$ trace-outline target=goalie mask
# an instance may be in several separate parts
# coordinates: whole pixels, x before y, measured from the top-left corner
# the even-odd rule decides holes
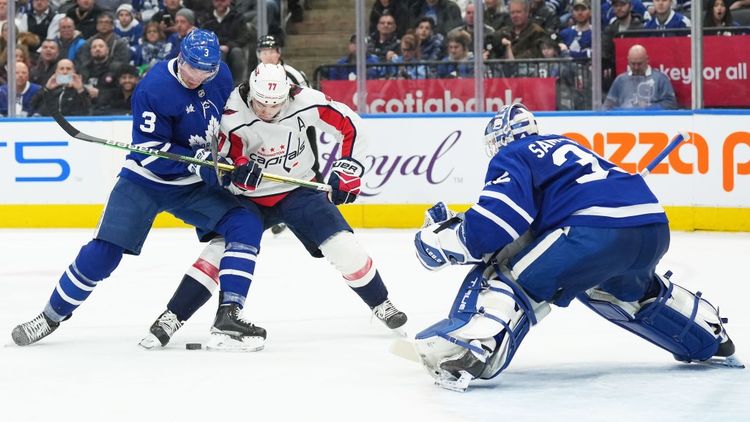
[[[249,80],[249,86],[248,105],[255,113],[259,117],[265,121],[271,121],[277,116],[288,99],[291,86],[287,79],[283,66],[276,64],[265,64],[261,63],[252,73]]]
[[[516,103],[503,107],[489,122],[486,127],[484,136],[487,152],[490,157],[494,156],[501,148],[514,141],[522,138],[526,136],[534,135],[539,133],[536,121],[532,113],[522,103]]]

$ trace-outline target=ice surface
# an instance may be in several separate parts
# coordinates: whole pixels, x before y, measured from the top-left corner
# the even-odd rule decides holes
[[[0,421],[345,421],[661,421],[750,421],[750,371],[680,364],[667,353],[601,319],[576,302],[567,309],[557,308],[529,334],[508,370],[491,381],[473,384],[467,394],[439,390],[420,366],[387,353],[393,336],[382,326],[325,260],[311,258],[288,231],[278,237],[266,236],[246,308],[246,316],[270,332],[265,350],[255,353],[224,353],[185,350],[185,343],[205,342],[216,306],[214,298],[179,331],[166,349],[150,352],[138,349],[137,343],[164,308],[185,269],[191,264],[201,249],[190,230],[153,230],[140,257],[126,257],[118,269],[57,332],[35,345],[20,349],[11,343],[10,332],[15,325],[34,317],[42,308],[61,273],[92,234],[92,230],[0,230],[3,247],[0,262],[0,331],[5,338],[0,349]],[[699,290],[729,318],[728,330],[746,364],[750,357],[750,311],[748,306],[750,243],[749,233],[703,233],[673,233],[672,247],[659,268],[674,270],[674,281],[694,290]],[[433,274],[420,267],[412,251],[413,230],[358,230],[359,238],[378,265],[395,304],[409,314],[408,331],[412,334],[445,316],[467,268],[452,267]]]

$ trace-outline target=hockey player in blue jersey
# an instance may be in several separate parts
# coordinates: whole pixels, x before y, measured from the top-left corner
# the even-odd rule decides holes
[[[265,339],[265,330],[243,319],[240,314],[251,280],[259,247],[262,230],[262,223],[217,183],[217,177],[213,168],[188,165],[175,161],[132,153],[127,158],[111,193],[93,240],[83,246],[74,261],[62,275],[42,313],[32,320],[16,326],[11,335],[18,346],[29,345],[49,335],[83,303],[100,281],[108,277],[118,265],[124,253],[138,255],[157,214],[166,211],[196,227],[221,234],[227,240],[220,263],[220,303],[209,344],[229,345],[242,349],[256,347]],[[207,158],[204,148],[217,133],[223,108],[233,88],[232,77],[226,65],[221,62],[218,39],[214,33],[196,29],[185,37],[178,58],[156,64],[137,87],[132,100],[133,119],[132,144],[179,154]]]
[[[505,107],[487,124],[485,135],[491,158],[478,203],[459,216],[440,203],[428,210],[425,227],[414,237],[418,260],[428,269],[436,270],[452,264],[474,265],[462,284],[448,317],[416,335],[416,347],[423,363],[442,387],[464,390],[472,378],[490,379],[507,367],[529,329],[549,312],[551,303],[564,308],[576,297],[599,315],[672,353],[678,361],[713,361],[730,366],[741,366],[716,308],[702,298],[672,282],[669,275],[657,275],[654,269],[669,247],[670,233],[666,214],[640,175],[632,175],[564,136],[539,134],[535,118],[521,103]]]

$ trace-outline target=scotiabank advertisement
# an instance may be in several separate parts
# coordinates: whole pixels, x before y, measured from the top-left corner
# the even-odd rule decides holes
[[[748,64],[750,64],[750,35],[736,35],[732,36],[704,36],[703,41],[703,95],[705,107],[750,107],[750,79],[748,79]],[[619,75],[627,70],[627,53],[630,47],[635,44],[643,45],[648,53],[650,66],[666,74],[672,82],[679,105],[684,108],[691,108],[691,87],[694,76],[691,69],[691,49],[689,37],[653,37],[649,38],[621,38],[615,40],[616,70]]]
[[[427,79],[425,80],[375,80],[367,81],[367,91],[366,105],[368,113],[443,113],[476,112],[474,79]],[[540,111],[556,109],[556,78],[492,78],[484,80],[484,89],[485,99],[484,110],[491,112],[497,111],[504,105],[519,102],[526,104],[530,109]],[[321,90],[336,100],[344,103],[356,110],[357,99],[356,94],[356,81],[321,81]]]

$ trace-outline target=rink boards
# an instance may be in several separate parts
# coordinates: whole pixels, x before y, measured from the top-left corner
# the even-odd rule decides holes
[[[670,155],[646,179],[668,211],[672,228],[679,230],[719,230],[750,231],[750,131],[748,111],[677,111],[673,112],[598,113],[588,112],[564,113],[537,113],[541,132],[566,134],[631,172],[640,171],[679,130],[689,132],[692,139]],[[363,193],[357,204],[340,207],[354,227],[416,227],[421,225],[424,208],[441,200],[462,209],[477,200],[488,161],[481,139],[489,114],[445,114],[440,115],[370,115],[364,119],[368,145]],[[123,161],[124,152],[70,138],[50,119],[0,119],[0,227],[94,227]],[[130,118],[70,118],[81,131],[100,137],[122,141],[130,140]],[[320,134],[318,145],[322,172],[326,175],[339,150],[335,139],[327,134]],[[156,227],[179,227],[182,223],[166,215],[157,219]]]

